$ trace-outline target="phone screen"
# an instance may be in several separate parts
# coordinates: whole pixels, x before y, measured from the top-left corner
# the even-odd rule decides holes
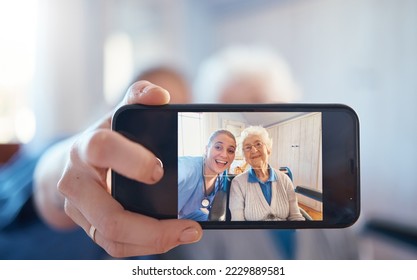
[[[124,107],[115,114],[112,128],[151,150],[164,164],[164,176],[160,182],[152,186],[133,181],[113,172],[112,185],[112,194],[126,209],[162,219],[171,218],[192,219],[200,222],[204,228],[292,228],[345,227],[354,223],[358,218],[360,209],[359,188],[359,136],[358,119],[354,111],[344,105],[271,104],[267,105],[172,105],[160,107],[151,107],[132,105]]]

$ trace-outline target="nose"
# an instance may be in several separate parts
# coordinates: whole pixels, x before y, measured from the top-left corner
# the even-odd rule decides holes
[[[224,148],[221,152],[221,156],[225,158],[227,158],[228,154],[227,150],[225,149]]]

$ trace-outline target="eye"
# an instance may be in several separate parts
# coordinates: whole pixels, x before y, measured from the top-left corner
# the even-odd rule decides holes
[[[222,151],[223,150],[223,146],[219,145],[214,145],[214,149],[218,151]]]
[[[229,148],[228,151],[229,154],[235,154],[235,149],[233,148]]]
[[[244,151],[249,152],[252,148],[252,146],[245,146],[244,149]]]
[[[256,148],[258,149],[263,147],[263,143],[261,142],[257,142],[255,145]]]

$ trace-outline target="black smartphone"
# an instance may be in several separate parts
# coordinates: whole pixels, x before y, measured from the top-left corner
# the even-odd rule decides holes
[[[164,177],[153,186],[129,179],[112,171],[112,195],[128,210],[161,219],[195,219],[206,229],[287,228],[338,228],[350,226],[359,218],[360,208],[359,120],[354,110],[346,105],[338,104],[191,104],[155,106],[129,105],[120,108],[113,116],[112,129],[152,151],[164,164]]]

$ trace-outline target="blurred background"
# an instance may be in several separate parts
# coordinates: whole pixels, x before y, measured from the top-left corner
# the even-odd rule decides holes
[[[181,0],[75,0],[71,1],[33,0],[0,1],[0,155],[3,162],[22,145],[35,148],[55,139],[78,132],[118,101],[128,85],[141,69],[163,62],[182,70],[191,84],[201,61],[214,52],[229,45],[258,43],[272,46],[285,58],[302,92],[299,102],[318,103],[343,103],[353,107],[360,117],[362,208],[360,220],[353,226],[361,241],[361,258],[391,259],[417,258],[417,217],[416,213],[417,187],[417,55],[417,2],[413,0],[353,0],[349,1],[335,0],[219,0],[203,1]]]

